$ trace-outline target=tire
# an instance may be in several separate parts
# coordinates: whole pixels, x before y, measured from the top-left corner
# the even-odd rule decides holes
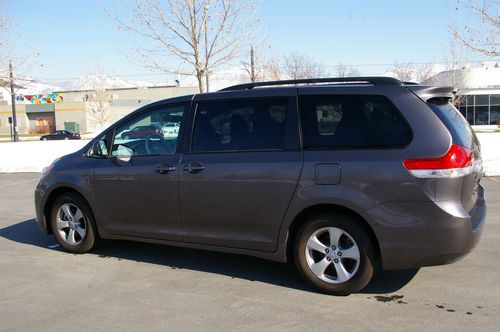
[[[65,193],[58,197],[52,206],[50,218],[52,232],[60,246],[69,252],[78,254],[85,253],[93,249],[99,242],[99,238],[94,218],[91,210],[87,202],[79,195],[72,193]],[[70,213],[70,217],[66,216]]]
[[[65,137],[64,140],[69,140],[69,138],[67,137]]]
[[[345,215],[336,213],[329,213],[315,216],[307,221],[299,230],[295,239],[294,252],[295,264],[300,275],[312,286],[320,291],[328,294],[345,296],[363,289],[370,281],[374,273],[375,265],[375,256],[374,247],[366,231],[357,223],[355,219]],[[331,238],[337,238],[339,241],[331,241]]]
[[[49,139],[45,138],[42,138],[42,141],[47,141]]]

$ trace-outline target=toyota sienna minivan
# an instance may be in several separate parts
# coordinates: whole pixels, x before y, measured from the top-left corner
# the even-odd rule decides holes
[[[35,192],[37,223],[45,232],[54,235],[59,244],[70,253],[90,252],[102,239],[124,239],[250,255],[281,262],[293,262],[301,276],[311,285],[326,293],[344,295],[363,289],[378,269],[404,269],[451,263],[469,253],[478,243],[486,215],[484,188],[479,184],[483,173],[479,142],[465,119],[450,102],[453,97],[453,88],[416,85],[385,77],[352,77],[251,83],[233,86],[214,93],[198,94],[163,100],[146,105],[118,121],[78,151],[58,159],[45,169]],[[173,125],[179,128],[174,135],[131,136],[126,134],[141,126],[153,126],[163,132]]]

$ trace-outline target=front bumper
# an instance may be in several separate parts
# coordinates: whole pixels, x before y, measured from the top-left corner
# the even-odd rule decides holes
[[[451,263],[465,256],[477,246],[484,226],[487,210],[484,195],[484,188],[480,185],[478,193],[478,198],[472,210],[459,216],[450,214],[434,202],[395,202],[384,204],[366,211],[364,216],[370,223],[377,237],[379,244],[383,269],[410,269],[424,266],[441,265]],[[449,204],[461,204],[457,202],[449,202]]]
[[[36,219],[37,224],[40,229],[47,233],[49,233],[49,229],[47,225],[47,221],[45,217],[44,209],[45,205],[45,194],[44,196],[45,191],[43,189],[39,184],[36,188],[34,194],[35,207]]]

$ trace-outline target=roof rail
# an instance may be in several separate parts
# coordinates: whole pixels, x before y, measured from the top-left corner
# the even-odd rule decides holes
[[[285,80],[276,81],[258,82],[248,83],[231,86],[218,91],[224,91],[247,90],[252,89],[256,87],[272,86],[315,83],[330,83],[361,84],[366,83],[376,85],[386,85],[401,86],[405,84],[397,79],[389,77],[339,77],[335,78],[321,78],[307,79]]]

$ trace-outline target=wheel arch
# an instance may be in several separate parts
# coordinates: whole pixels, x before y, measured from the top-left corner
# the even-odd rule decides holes
[[[351,217],[353,221],[357,222],[366,231],[374,246],[377,263],[379,263],[381,259],[381,252],[378,240],[375,233],[367,220],[358,213],[353,210],[343,206],[334,204],[315,204],[317,205],[309,206],[298,213],[289,226],[286,242],[286,260],[291,263],[294,259],[293,250],[295,238],[299,229],[309,219],[317,215],[325,213],[339,213]]]
[[[47,234],[52,234],[52,228],[50,220],[52,207],[56,199],[62,195],[68,193],[72,193],[78,196],[85,201],[90,208],[92,214],[93,212],[88,200],[77,190],[71,187],[67,186],[63,186],[54,189],[50,193],[44,205],[43,212],[46,223]]]

